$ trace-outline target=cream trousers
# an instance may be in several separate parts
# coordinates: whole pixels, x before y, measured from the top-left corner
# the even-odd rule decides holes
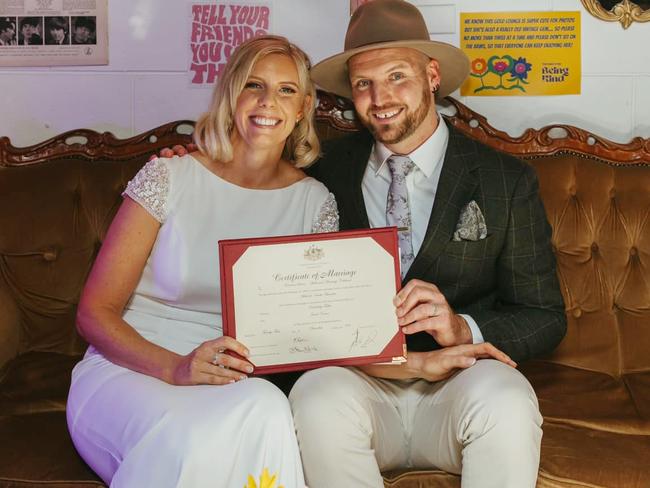
[[[535,393],[526,379],[518,371],[495,360],[479,360],[475,365],[441,382],[384,380],[369,376],[354,368],[331,367],[314,370],[303,375],[291,391],[290,397],[307,484],[311,488],[380,488],[384,486],[380,472],[400,467],[435,468],[461,475],[463,488],[535,488],[539,463],[542,421]]]

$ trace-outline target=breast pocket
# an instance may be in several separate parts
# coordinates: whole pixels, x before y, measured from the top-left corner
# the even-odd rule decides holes
[[[489,234],[485,239],[474,241],[450,241],[445,247],[438,259],[437,267],[439,279],[441,283],[469,286],[474,282],[483,279],[486,274],[490,275],[494,273],[498,256],[497,239]]]
[[[484,256],[491,254],[492,245],[494,242],[494,235],[487,235],[484,239],[480,239],[475,241],[464,240],[458,241],[450,241],[446,246],[443,252],[443,254],[459,258],[468,257],[466,256],[474,257],[483,255]]]

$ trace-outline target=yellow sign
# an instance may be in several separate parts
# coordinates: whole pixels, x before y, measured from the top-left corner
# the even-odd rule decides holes
[[[581,83],[580,12],[465,13],[461,13],[461,48],[468,56],[471,62],[470,75],[461,88],[461,96],[511,96],[580,94]]]

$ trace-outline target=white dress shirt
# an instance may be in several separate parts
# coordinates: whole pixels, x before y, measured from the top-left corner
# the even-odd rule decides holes
[[[406,177],[406,184],[408,192],[412,226],[411,230],[413,250],[416,257],[423,242],[435,198],[449,138],[449,130],[441,117],[438,126],[428,139],[411,153],[407,154],[414,163],[414,168]],[[386,161],[393,154],[385,145],[376,141],[373,147],[362,181],[362,189],[366,210],[371,228],[387,226],[386,215],[386,206],[391,177]],[[473,343],[481,343],[485,341],[474,319],[470,315],[462,314],[469,326],[472,334]]]

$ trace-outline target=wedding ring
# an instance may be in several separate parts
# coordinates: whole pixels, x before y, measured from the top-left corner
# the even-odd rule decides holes
[[[225,352],[225,348],[219,348],[214,355],[213,359],[211,360],[212,364],[221,368],[229,369],[228,368],[228,367],[223,364],[222,365],[219,361],[219,355],[224,353]]]
[[[432,304],[433,308],[433,310],[431,314],[431,317],[435,317],[439,314],[437,314],[437,310],[438,308],[436,304]]]
[[[212,358],[212,364],[216,365],[219,364],[219,354],[223,354],[226,350],[225,348],[221,347],[214,353],[214,355]]]

